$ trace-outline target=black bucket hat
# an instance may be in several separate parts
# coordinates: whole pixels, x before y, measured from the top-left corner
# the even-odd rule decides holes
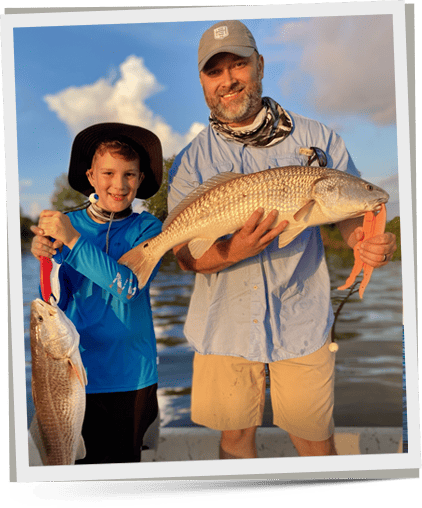
[[[94,190],[85,174],[91,167],[93,157],[98,146],[101,142],[118,140],[129,145],[140,155],[140,170],[146,175],[135,197],[142,199],[150,198],[159,190],[162,180],[163,165],[162,148],[159,138],[152,132],[142,127],[119,123],[102,123],[93,125],[79,132],[75,138],[72,147],[68,175],[68,180],[71,187],[88,197]]]

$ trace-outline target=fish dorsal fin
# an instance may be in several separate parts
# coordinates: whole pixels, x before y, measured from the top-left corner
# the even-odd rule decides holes
[[[200,185],[185,197],[169,214],[165,221],[164,221],[162,229],[164,230],[174,219],[178,214],[193,202],[200,197],[210,190],[225,182],[239,178],[245,175],[236,173],[229,172],[225,172],[217,175],[207,180],[202,184]]]
[[[191,254],[194,259],[199,259],[213,244],[216,240],[216,238],[194,238],[188,243],[188,247]]]
[[[315,205],[315,200],[311,199],[294,214],[294,219],[297,221],[305,221],[306,217],[309,215],[312,210],[314,205]]]

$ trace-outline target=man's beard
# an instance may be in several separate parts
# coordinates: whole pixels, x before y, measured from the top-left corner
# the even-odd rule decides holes
[[[262,86],[261,81],[258,80],[251,85],[250,89],[245,95],[238,104],[235,100],[227,107],[219,101],[220,96],[232,92],[240,91],[242,88],[241,84],[235,83],[228,91],[220,92],[217,97],[213,96],[212,98],[205,94],[205,99],[210,110],[212,116],[223,122],[230,123],[239,123],[253,115],[256,111],[257,104],[261,105],[262,101]]]

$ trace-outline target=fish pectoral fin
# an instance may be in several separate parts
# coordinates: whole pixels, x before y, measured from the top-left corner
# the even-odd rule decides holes
[[[78,447],[76,452],[76,456],[75,460],[80,460],[86,457],[86,449],[83,437],[82,438],[82,434],[78,443]]]
[[[293,217],[294,217],[295,221],[299,221],[303,220],[304,221],[312,210],[314,205],[315,205],[315,200],[311,199],[295,213]]]
[[[82,386],[85,387],[87,384],[87,379],[86,372],[83,366],[80,362],[74,362],[70,357],[68,360],[70,366],[72,370],[75,374]]]
[[[194,259],[198,259],[213,245],[217,238],[194,238],[188,243],[188,247],[190,252]]]
[[[279,249],[287,245],[293,241],[301,232],[305,230],[307,226],[306,225],[302,227],[292,228],[285,230],[279,235],[278,245]]]

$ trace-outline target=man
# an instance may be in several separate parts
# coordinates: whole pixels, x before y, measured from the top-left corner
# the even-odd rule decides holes
[[[271,229],[277,212],[272,212],[261,222],[263,211],[259,208],[240,231],[215,243],[200,259],[194,260],[184,244],[173,249],[181,268],[196,272],[195,285],[185,326],[186,337],[195,350],[192,395],[192,421],[221,431],[220,458],[256,458],[255,432],[262,421],[265,392],[265,364],[269,371],[274,424],[286,430],[300,455],[335,455],[333,411],[334,373],[335,356],[329,349],[333,313],[330,301],[330,284],[319,228],[309,228],[286,247],[279,249],[275,239],[287,225],[286,221]],[[205,98],[211,112],[209,125],[178,155],[170,172],[169,211],[195,187],[216,174],[227,171],[251,173],[273,167],[296,165],[327,165],[359,176],[342,140],[337,134],[320,123],[283,110],[273,99],[262,97],[261,81],[264,74],[264,59],[258,52],[254,38],[245,25],[237,21],[224,21],[214,25],[203,34],[199,46],[198,59],[199,75]],[[375,267],[386,265],[396,249],[394,234],[384,234],[364,243],[361,250],[361,260]],[[340,222],[338,226],[347,244],[352,248],[362,236],[362,218]]]

